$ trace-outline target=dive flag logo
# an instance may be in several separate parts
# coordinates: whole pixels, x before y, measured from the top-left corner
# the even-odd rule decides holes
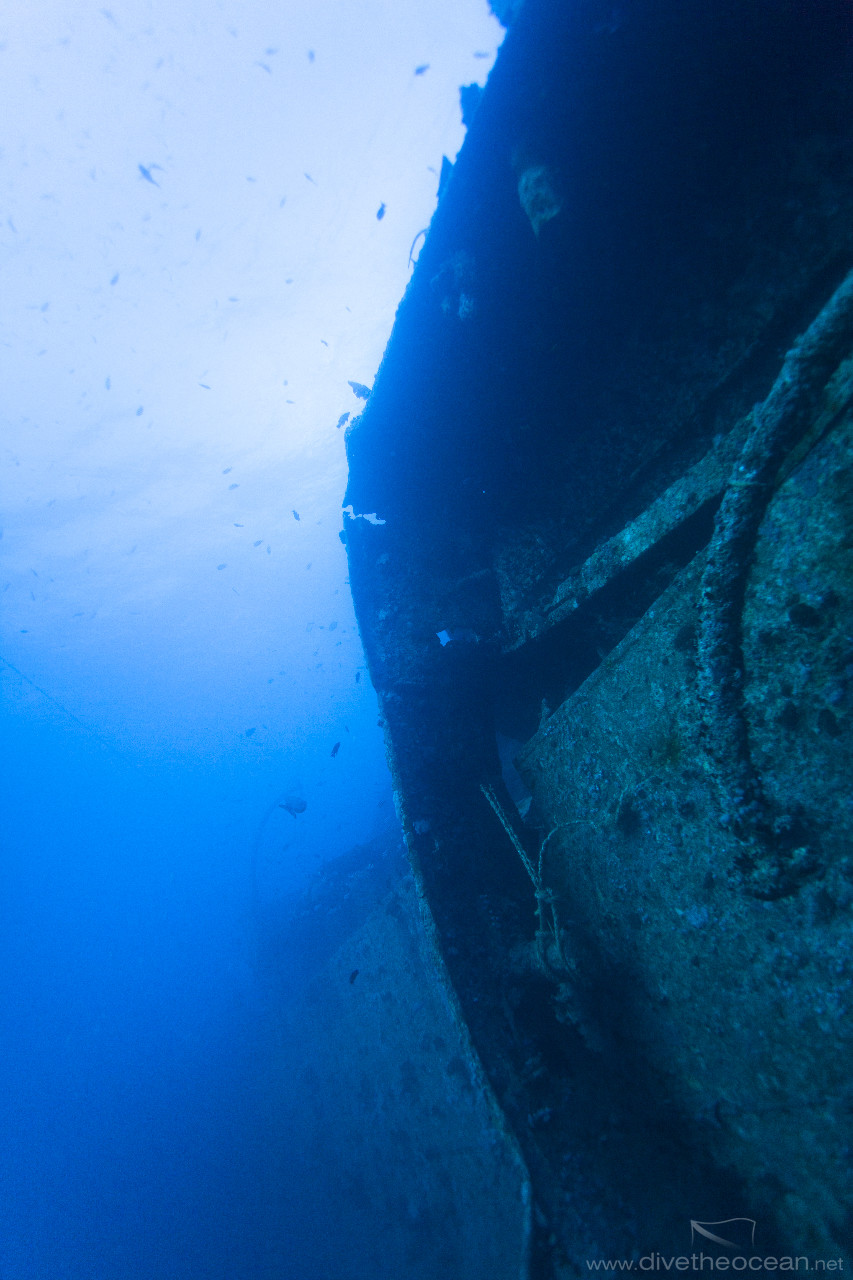
[[[754,1247],[754,1240],[756,1220],[745,1218],[733,1218],[714,1222],[702,1222],[690,1219],[692,1245],[697,1235],[714,1242],[728,1247],[741,1249]],[[719,1234],[714,1228],[726,1228],[726,1235]],[[733,1235],[734,1239],[726,1238]]]

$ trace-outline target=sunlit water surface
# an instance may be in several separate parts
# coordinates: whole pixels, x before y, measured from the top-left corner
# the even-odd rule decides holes
[[[339,530],[345,467],[342,415],[359,411],[349,380],[370,385],[410,271],[410,246],[432,215],[442,154],[453,157],[463,138],[457,86],[486,78],[501,32],[480,0],[178,4],[135,0],[102,8],[61,0],[8,6],[0,19],[3,138],[0,196],[3,278],[0,348],[3,370],[0,685],[2,692],[2,997],[0,1270],[3,1280],[316,1276],[312,1242],[335,1228],[334,1201],[305,1203],[306,1134],[293,1132],[293,1097],[282,1099],[281,980],[270,990],[256,965],[256,905],[305,882],[318,865],[384,829],[393,817],[376,709],[355,627]],[[278,807],[295,796],[306,808],[295,814]]]

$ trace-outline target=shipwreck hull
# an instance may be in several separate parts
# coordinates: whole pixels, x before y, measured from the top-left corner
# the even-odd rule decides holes
[[[534,1198],[533,1274],[569,1275],[594,1258],[690,1253],[690,1220],[756,1219],[755,1252],[849,1257],[853,1192],[849,1175],[853,870],[851,823],[853,635],[853,287],[853,82],[850,8],[845,2],[638,0],[628,4],[527,2],[511,27],[429,231],[369,401],[348,435],[347,544],[358,620],[382,713],[407,843],[445,971],[500,1110],[526,1158]]]

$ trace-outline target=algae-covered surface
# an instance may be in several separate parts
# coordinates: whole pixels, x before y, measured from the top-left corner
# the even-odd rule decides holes
[[[404,1275],[419,1280],[516,1280],[526,1272],[529,1192],[525,1168],[479,1075],[480,1067],[429,945],[412,877],[403,858],[398,834],[391,833],[329,865],[307,889],[269,908],[265,960],[287,991],[278,1049],[270,1056],[293,1150],[301,1153],[301,1176],[288,1193],[302,1223],[293,1250],[314,1261],[316,1276],[345,1280]]]
[[[659,1089],[700,1148],[744,1179],[743,1198],[794,1252],[838,1251],[853,1200],[847,1145],[850,1140],[853,958],[851,830],[853,805],[850,722],[851,632],[850,468],[853,425],[848,415],[795,469],[775,495],[759,533],[744,609],[745,701],[750,743],[766,792],[785,814],[794,814],[804,859],[801,879],[771,901],[754,893],[726,791],[720,788],[706,749],[697,686],[696,642],[701,558],[683,573],[593,675],[552,715],[523,753],[519,765],[533,792],[534,815],[557,831],[548,843],[546,878],[561,904],[570,969],[555,985],[554,1015],[600,1053],[625,1040],[657,1075]]]
[[[411,865],[441,959],[489,1087],[523,1153],[533,1193],[531,1275],[555,1280],[601,1264],[689,1254],[696,1239],[729,1261],[712,1223],[753,1222],[747,1253],[808,1256],[811,1269],[853,1266],[849,999],[851,924],[851,438],[849,360],[853,345],[853,75],[848,7],[836,2],[739,5],[647,0],[624,6],[527,0],[514,22],[428,234],[368,404],[350,432],[347,542],[356,612],[381,710]]]

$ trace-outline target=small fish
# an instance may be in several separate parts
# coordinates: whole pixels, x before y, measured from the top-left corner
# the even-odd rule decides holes
[[[139,163],[138,168],[141,174],[146,181],[159,188],[160,184],[154,179],[149,169]]]
[[[337,755],[341,745],[340,740],[334,744],[334,745],[331,751],[331,756],[333,759]]]
[[[377,220],[381,220],[384,218],[386,210],[386,204],[382,202],[376,214]]]
[[[143,414],[144,410],[143,406],[139,406],[136,411],[136,416],[140,416]]]
[[[356,671],[355,676],[355,682],[359,684],[361,677],[361,673],[360,671]]]
[[[204,389],[211,389],[210,384],[198,383],[198,385]]]
[[[304,177],[315,186],[317,185],[316,181],[313,178],[308,172],[304,172]]]
[[[105,381],[105,389],[109,391],[111,387],[111,380],[108,376]]]
[[[339,429],[347,422],[350,417],[350,413],[346,412],[340,416],[336,426]]]
[[[227,566],[227,563],[222,563],[217,566],[217,570],[222,571],[220,570],[224,570]]]
[[[230,465],[229,467],[223,470],[221,474],[225,475],[229,474],[233,469]]]
[[[329,345],[327,341],[321,339],[321,344],[327,347],[327,349]]]
[[[245,731],[245,736],[248,738],[252,736],[256,731],[256,727],[252,727]]]
[[[371,393],[371,389],[365,385],[348,379],[348,384],[351,388],[354,394],[359,398],[367,401]]]
[[[265,63],[256,60],[255,65],[259,67],[271,75],[272,73],[271,68]]]
[[[115,273],[110,280],[110,285],[113,286],[118,282],[119,278],[119,273]]]
[[[229,491],[234,490],[239,487],[239,483],[233,483],[228,486]]]
[[[253,547],[257,548],[257,547],[261,545],[263,540],[258,540],[253,543]]]
[[[242,524],[238,523],[234,523],[233,527],[243,528],[245,526]]]
[[[301,797],[297,795],[286,795],[284,803],[280,803],[278,807],[285,810],[295,818],[307,809],[307,802]]]
[[[294,518],[296,521],[300,521],[301,518],[298,512],[294,509],[292,509],[292,513]]]
[[[355,969],[350,973],[349,982],[351,986],[354,983],[359,973],[359,969]]]
[[[415,68],[414,74],[417,76],[422,76],[429,68],[431,64],[422,64]]]

